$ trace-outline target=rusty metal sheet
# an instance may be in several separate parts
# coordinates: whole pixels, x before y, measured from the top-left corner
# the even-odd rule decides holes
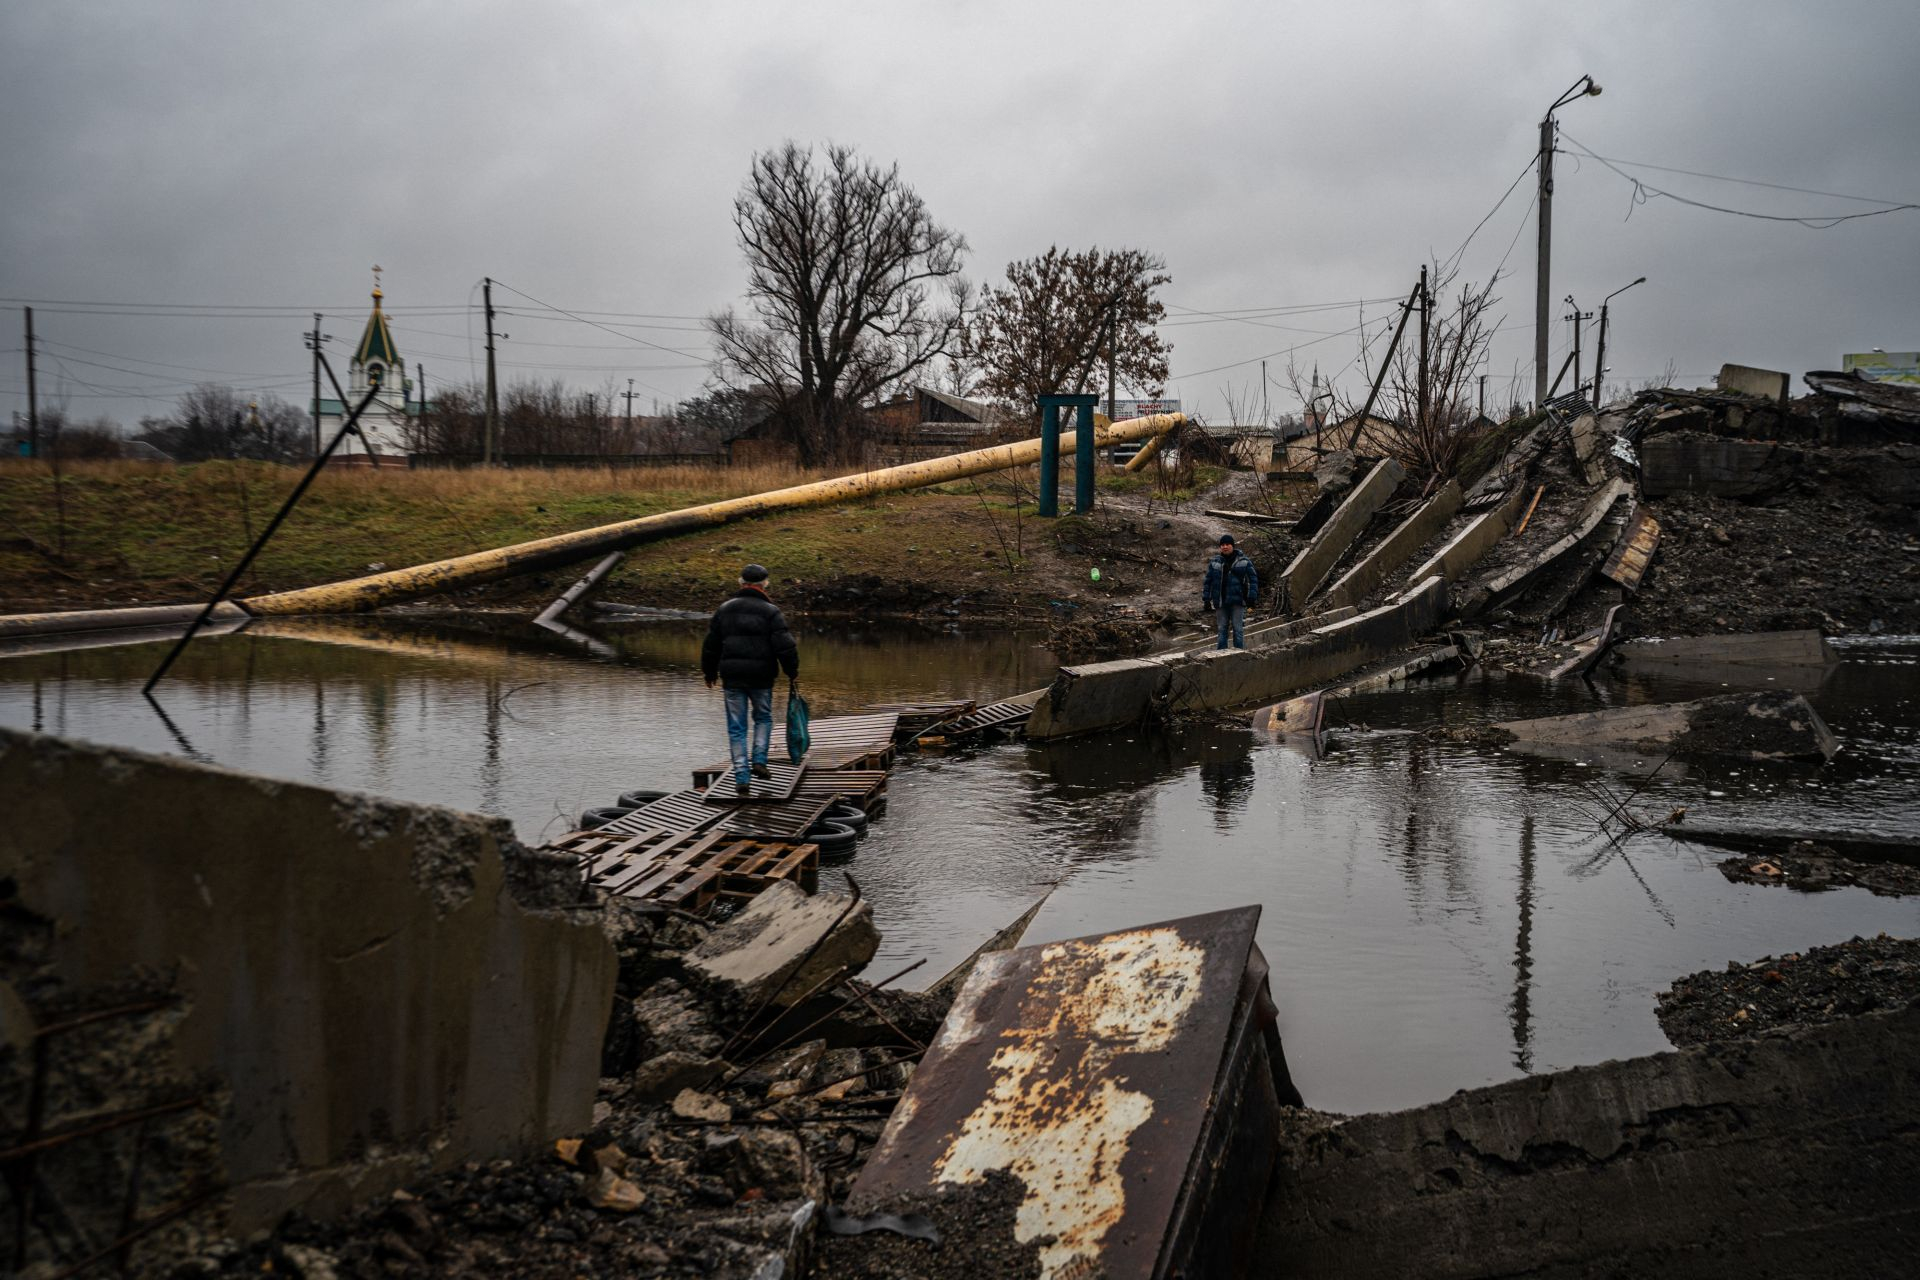
[[[1643,505],[1637,508],[1616,546],[1601,570],[1602,575],[1629,590],[1636,590],[1643,578],[1658,544],[1661,526],[1650,510]]]
[[[1253,906],[983,956],[962,989],[855,1185],[852,1199],[863,1205],[883,1204],[891,1197],[978,1185],[993,1170],[1008,1172],[1025,1187],[1014,1230],[1020,1241],[1049,1240],[1039,1247],[1043,1277],[1149,1277],[1157,1275],[1206,1134],[1219,1074],[1242,1009],[1259,908]]]

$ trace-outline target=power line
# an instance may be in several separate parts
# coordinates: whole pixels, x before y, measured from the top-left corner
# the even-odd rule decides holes
[[[1529,158],[1527,163],[1488,213],[1475,226],[1457,248],[1439,267],[1439,273],[1443,274],[1455,266],[1479,231],[1495,216],[1520,183],[1533,169],[1539,160],[1537,154]]]
[[[1593,159],[1630,183],[1634,190],[1627,217],[1631,216],[1632,209],[1654,198],[1666,198],[1692,207],[1765,221],[1794,223],[1811,229],[1825,230],[1846,222],[1902,211],[1920,209],[1920,203],[1901,203],[1878,201],[1873,198],[1841,195],[1837,193],[1816,193],[1838,198],[1885,204],[1889,207],[1849,214],[1829,215],[1778,215],[1717,205],[1683,196],[1652,186],[1618,166],[1632,162],[1621,161],[1617,163],[1599,155],[1563,132],[1563,136],[1578,149],[1575,153]],[[1747,180],[1700,174],[1696,176],[1746,184]],[[1747,184],[1760,186],[1778,185],[1753,182]],[[1782,187],[1791,190],[1808,190]]]
[[[701,358],[701,353],[667,347],[636,335],[624,334],[596,321],[588,320],[574,313],[545,302],[512,286],[496,281],[504,288],[538,305],[593,325],[617,336],[625,337],[634,342],[674,354],[697,358]],[[660,395],[671,397],[671,393],[649,383],[639,383]]]

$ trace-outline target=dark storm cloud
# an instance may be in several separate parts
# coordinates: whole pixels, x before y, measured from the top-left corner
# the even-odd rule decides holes
[[[1920,20],[1911,4],[1538,4],[645,5],[68,3],[8,6],[0,21],[2,295],[13,297],[320,307],[347,346],[364,320],[370,264],[382,264],[404,354],[440,383],[475,369],[468,316],[407,316],[408,307],[468,304],[483,274],[566,308],[658,313],[657,328],[629,331],[671,348],[702,349],[691,319],[736,300],[743,278],[728,214],[751,153],[786,138],[845,141],[901,166],[940,219],[969,236],[976,280],[1051,245],[1139,245],[1167,258],[1178,307],[1209,310],[1403,296],[1422,260],[1451,253],[1528,162],[1543,107],[1585,71],[1606,87],[1562,112],[1566,134],[1608,156],[1893,200],[1919,198],[1920,97],[1910,91]],[[1897,213],[1819,232],[1656,201],[1634,208],[1628,181],[1566,153],[1558,159],[1554,291],[1588,305],[1641,273],[1651,281],[1618,302],[1615,377],[1710,373],[1728,359],[1801,371],[1869,346],[1919,348],[1920,213]],[[62,315],[43,308],[43,389],[130,423],[202,375],[303,399],[306,367],[297,315],[247,321]],[[1336,370],[1354,358],[1351,311],[1173,328],[1175,389],[1197,408],[1219,413],[1222,390],[1257,386],[1260,356]],[[633,378],[666,401],[698,390],[700,363],[579,324],[516,315],[501,353],[509,376],[557,376],[587,387]],[[1461,274],[1483,280],[1513,245],[1500,291],[1505,322],[1488,372],[1529,391],[1533,281],[1529,178],[1472,241]],[[1847,201],[1645,172],[1646,180],[1716,204],[1794,214],[1865,209]],[[0,370],[7,409],[24,405],[17,350]]]

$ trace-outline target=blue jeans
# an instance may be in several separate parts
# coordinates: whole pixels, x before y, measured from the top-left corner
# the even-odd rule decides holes
[[[1244,633],[1243,629],[1246,605],[1223,605],[1217,610],[1218,622],[1218,636],[1216,648],[1225,651],[1229,646],[1229,635],[1234,648],[1245,649]]]
[[[772,725],[772,688],[746,690],[726,688],[724,694],[731,763],[736,782],[747,782],[750,777],[750,764],[767,764]],[[748,725],[749,709],[752,714],[752,749],[750,758],[748,750]]]

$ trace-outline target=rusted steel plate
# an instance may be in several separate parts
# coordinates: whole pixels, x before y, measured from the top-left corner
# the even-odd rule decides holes
[[[1650,510],[1643,505],[1637,508],[1616,546],[1601,570],[1602,575],[1629,590],[1636,590],[1643,578],[1658,544],[1661,526]]]
[[[770,763],[768,769],[772,776],[768,779],[751,778],[748,795],[742,798],[729,771],[723,772],[712,779],[705,789],[703,799],[709,803],[735,803],[743,800],[762,801],[777,801],[787,799],[793,795],[807,769],[805,764]]]
[[[1198,1158],[1209,1137],[1216,1086],[1251,1004],[1249,967],[1260,908],[1247,907],[981,957],[855,1184],[853,1199],[862,1206],[883,1205],[889,1198],[977,1184],[995,1170],[1013,1175],[1025,1187],[1014,1230],[1019,1241],[1048,1240],[1039,1249],[1043,1277],[1150,1277],[1162,1274],[1162,1259],[1186,1256],[1171,1238],[1177,1224],[1203,1220],[1186,1193],[1206,1173]]]

